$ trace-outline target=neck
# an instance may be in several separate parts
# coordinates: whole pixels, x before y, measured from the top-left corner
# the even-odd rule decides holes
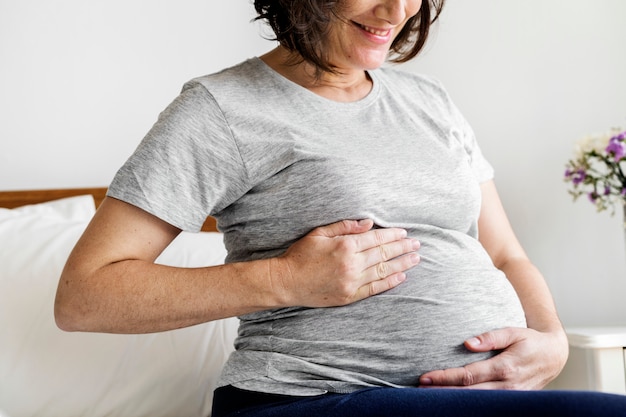
[[[324,72],[318,76],[315,68],[310,64],[300,59],[299,55],[280,46],[260,57],[268,66],[289,80],[321,96],[334,101],[345,102],[357,101],[368,95],[372,87],[372,82],[365,70],[340,70],[337,74]]]

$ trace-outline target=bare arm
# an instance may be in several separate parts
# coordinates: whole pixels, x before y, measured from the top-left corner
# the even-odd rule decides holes
[[[465,344],[468,349],[477,351],[505,350],[491,359],[474,363],[461,368],[433,371],[421,376],[420,382],[426,386],[462,386],[479,388],[534,389],[541,388],[558,375],[565,363],[568,353],[567,339],[557,314],[553,300],[547,285],[541,273],[531,262],[515,236],[501,203],[493,181],[481,185],[483,200],[479,222],[479,238],[496,266],[504,272],[517,293],[525,313],[528,329],[508,328],[485,333],[469,340]]]
[[[264,260],[202,268],[178,268],[154,264],[154,260],[177,235],[180,230],[138,208],[118,200],[106,198],[69,257],[60,279],[55,305],[55,317],[60,328],[71,331],[92,331],[122,333],[138,333],[162,331],[267,309],[298,305],[307,306],[324,306],[343,305],[381,292],[400,284],[405,278],[403,271],[417,264],[419,259],[415,252],[419,244],[406,236],[406,232],[400,229],[371,230],[372,221],[345,221],[316,229],[292,246],[283,257]]]
[[[503,271],[515,289],[525,311],[528,327],[540,331],[550,331],[562,332],[562,327],[550,291],[541,273],[532,263],[526,254],[514,233],[502,205],[493,181],[490,181],[482,186],[483,201],[479,223],[479,239],[491,257],[495,266]]]

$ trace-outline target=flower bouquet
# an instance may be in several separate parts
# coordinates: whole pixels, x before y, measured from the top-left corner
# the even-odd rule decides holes
[[[606,134],[589,136],[576,143],[575,157],[566,164],[565,181],[571,183],[571,188],[569,192],[575,200],[582,195],[586,195],[591,203],[595,205],[598,211],[602,211],[611,208],[614,214],[616,204],[623,205],[626,201],[626,132],[619,129],[614,129]]]

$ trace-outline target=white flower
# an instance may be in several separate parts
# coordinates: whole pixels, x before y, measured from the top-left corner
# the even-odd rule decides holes
[[[605,133],[601,134],[589,135],[583,138],[576,143],[574,149],[575,155],[577,159],[582,158],[587,154],[593,151],[599,154],[603,152],[606,148],[613,133]]]

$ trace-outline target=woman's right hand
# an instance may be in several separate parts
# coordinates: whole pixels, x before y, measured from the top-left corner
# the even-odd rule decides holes
[[[372,230],[373,220],[347,220],[316,228],[291,246],[283,256],[271,260],[271,272],[273,289],[283,296],[285,305],[295,305],[311,307],[325,307],[346,305],[354,302],[386,291],[402,283],[406,278],[405,271],[417,265],[420,260],[417,251],[420,245],[418,241],[407,237],[406,230],[397,228],[377,229]]]

